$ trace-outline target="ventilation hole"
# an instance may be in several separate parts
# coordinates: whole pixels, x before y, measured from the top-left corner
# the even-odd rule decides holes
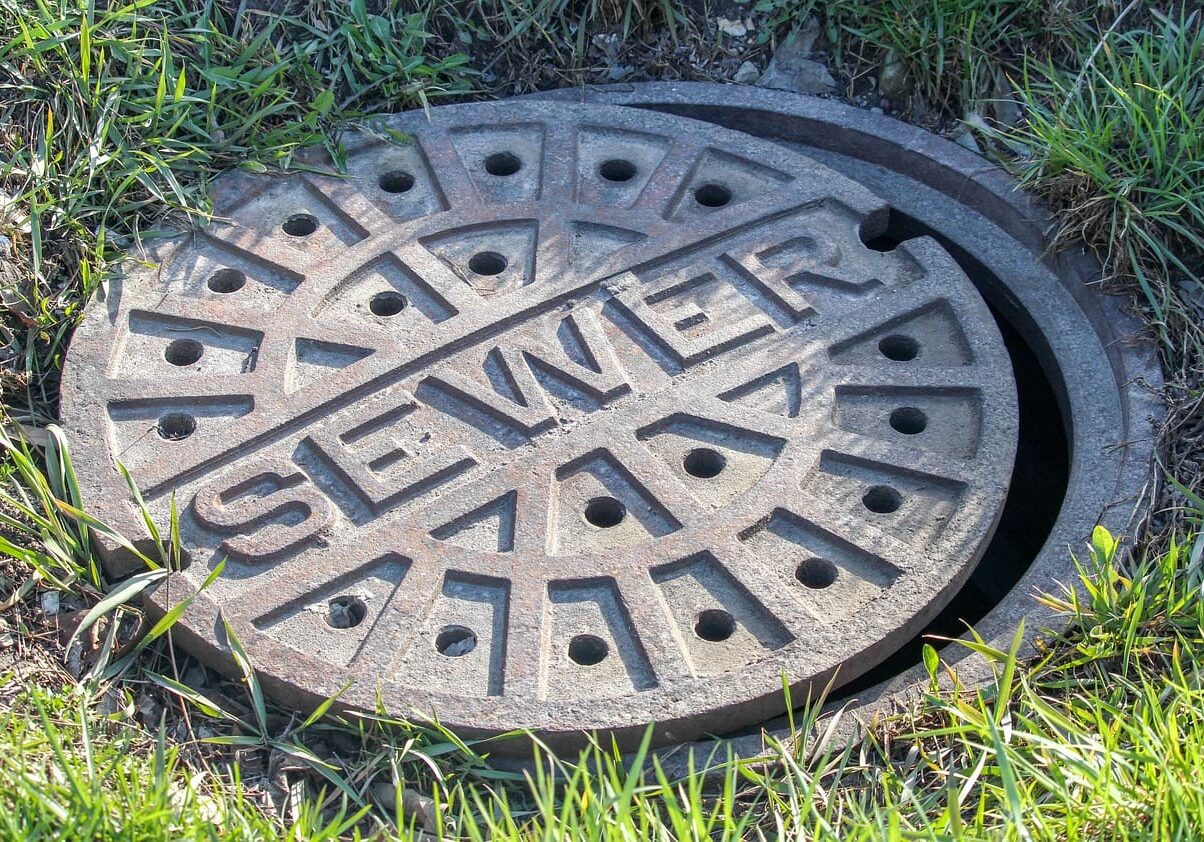
[[[838,574],[838,569],[833,563],[827,560],[818,558],[813,558],[802,562],[797,567],[795,573],[796,579],[806,587],[812,589],[818,589],[827,588],[835,582]]]
[[[467,627],[456,625],[449,625],[442,628],[435,639],[435,647],[440,654],[450,657],[460,657],[469,653],[475,649],[477,642],[477,638],[474,632]]]
[[[893,361],[902,362],[913,360],[918,356],[920,349],[919,343],[912,337],[904,335],[890,335],[881,339],[878,345],[880,352],[887,358]]]
[[[196,418],[188,413],[175,412],[162,415],[157,424],[157,432],[164,440],[177,441],[185,439],[194,433],[196,426]]]
[[[470,270],[476,274],[484,276],[492,276],[500,274],[508,264],[507,258],[496,252],[486,251],[474,254],[470,259],[468,265]]]
[[[281,227],[289,236],[302,237],[313,234],[317,230],[318,224],[317,218],[309,214],[294,214],[285,220]]]
[[[510,152],[500,152],[489,155],[484,162],[485,169],[489,174],[497,176],[508,176],[516,173],[522,168],[522,161],[518,156]]]
[[[729,639],[737,627],[733,616],[727,611],[720,609],[707,609],[698,614],[694,628],[696,635],[701,639],[712,642],[719,642]]]
[[[696,448],[689,451],[684,458],[683,465],[686,472],[692,476],[700,478],[713,478],[724,470],[726,463],[726,458],[716,450],[709,448]]]
[[[384,291],[376,294],[369,300],[369,309],[375,315],[381,317],[390,317],[400,313],[409,305],[406,297],[397,292],[389,291]]]
[[[600,663],[608,655],[609,647],[606,641],[594,635],[586,634],[580,634],[571,639],[568,649],[568,653],[571,660],[582,666],[590,666]]]
[[[402,170],[392,170],[381,175],[379,179],[379,185],[382,190],[386,192],[395,194],[404,193],[412,189],[415,183],[414,175]]]
[[[331,600],[328,604],[326,622],[332,627],[338,629],[350,628],[358,625],[365,619],[367,612],[366,604],[359,598],[354,596],[344,595]]]
[[[189,366],[199,361],[204,352],[204,347],[201,343],[191,339],[177,339],[170,342],[167,346],[164,353],[165,359],[174,366]]]
[[[599,174],[606,180],[613,182],[625,182],[631,180],[637,174],[637,167],[633,162],[622,159],[610,159],[602,163],[599,167]]]
[[[223,268],[211,275],[207,282],[208,288],[214,292],[226,294],[236,292],[246,284],[246,276],[242,271],[231,268]]]
[[[889,486],[880,485],[870,488],[862,498],[863,504],[869,511],[880,514],[894,513],[900,507],[902,499],[898,491]]]
[[[626,510],[623,504],[613,497],[599,497],[590,500],[585,507],[584,516],[587,522],[598,528],[611,528],[622,522],[626,514]]]
[[[732,194],[730,189],[723,185],[715,183],[705,183],[694,189],[694,198],[698,204],[706,207],[715,208],[727,205],[732,200]]]
[[[915,435],[921,433],[926,429],[928,422],[928,417],[923,411],[914,407],[900,407],[891,412],[889,419],[890,426],[897,432],[908,435]]]

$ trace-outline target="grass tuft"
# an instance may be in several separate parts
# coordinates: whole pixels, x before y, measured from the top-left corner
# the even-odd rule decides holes
[[[1105,36],[1099,50],[1083,51],[1081,70],[1066,70],[1041,61],[1028,64],[1021,93],[1028,113],[1027,125],[1000,135],[1027,151],[1016,167],[1022,184],[1053,200],[1062,210],[1059,241],[1083,240],[1101,254],[1110,275],[1137,281],[1165,337],[1169,331],[1175,277],[1204,284],[1204,90],[1198,77],[1204,64],[1204,18],[1198,10],[1175,17],[1156,17],[1150,27]]]
[[[9,313],[10,357],[19,375],[7,380],[10,402],[23,419],[41,424],[53,419],[59,370],[67,337],[88,297],[136,238],[152,233],[171,215],[205,214],[207,180],[227,167],[288,166],[298,148],[324,142],[337,153],[333,134],[341,122],[367,110],[424,106],[431,97],[467,89],[463,54],[430,58],[425,14],[369,15],[363,3],[313,4],[308,13],[292,15],[224,11],[220,4],[167,0],[105,5],[67,0],[0,0],[0,162],[0,229],[17,259],[6,269],[0,252],[0,286]]]

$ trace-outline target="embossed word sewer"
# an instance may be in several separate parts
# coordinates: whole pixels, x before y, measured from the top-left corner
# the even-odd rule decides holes
[[[783,709],[782,674],[799,693],[860,675],[917,632],[955,593],[986,547],[1001,511],[1016,449],[1017,403],[1008,357],[988,310],[955,262],[930,238],[871,249],[886,225],[887,203],[834,171],[781,147],[684,118],[613,106],[496,103],[449,106],[391,118],[346,140],[344,173],[316,155],[288,175],[229,174],[214,184],[215,220],[142,255],[89,307],[64,366],[62,413],[91,511],[135,541],[148,537],[116,465],[129,469],[161,524],[176,505],[188,564],[153,596],[160,611],[190,597],[223,558],[224,573],[190,605],[181,622],[184,645],[215,665],[228,664],[220,620],[236,629],[273,694],[306,705],[342,690],[346,705],[430,714],[470,737],[529,727],[568,746],[589,728],[635,740],[652,721],[662,742],[754,723]],[[101,537],[114,573],[131,559]]]

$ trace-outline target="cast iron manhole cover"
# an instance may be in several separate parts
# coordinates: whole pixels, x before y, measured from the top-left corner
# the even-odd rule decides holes
[[[352,684],[343,701],[371,709],[378,694],[391,713],[430,712],[469,735],[531,727],[554,739],[600,728],[629,740],[657,720],[662,742],[755,722],[783,708],[782,674],[798,688],[856,677],[910,637],[955,593],[989,540],[1003,503],[1014,456],[1017,415],[1009,361],[988,310],[951,258],[929,239],[883,253],[866,247],[885,225],[885,204],[835,172],[774,145],[686,119],[616,107],[505,103],[455,106],[399,117],[347,148],[345,179],[308,171],[287,176],[229,176],[216,185],[218,222],[163,247],[92,304],[67,357],[62,400],[89,506],[105,521],[142,534],[114,461],[130,468],[163,523],[174,494],[191,566],[154,597],[161,608],[187,597],[223,556],[226,573],[198,597],[181,622],[185,640],[200,656],[220,660],[219,615],[232,622],[272,691],[310,703]]]

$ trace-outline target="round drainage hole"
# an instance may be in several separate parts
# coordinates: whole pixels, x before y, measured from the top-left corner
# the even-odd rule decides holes
[[[164,353],[165,359],[174,366],[189,366],[199,361],[204,352],[204,347],[201,343],[191,339],[177,339],[170,342],[167,346]]]
[[[921,433],[926,429],[928,422],[928,416],[921,410],[914,407],[901,407],[892,411],[889,418],[890,426],[899,433],[907,435],[915,435]]]
[[[914,338],[904,335],[890,335],[880,340],[878,346],[881,353],[888,359],[899,362],[904,362],[912,360],[918,356],[920,349],[919,343]]]
[[[901,505],[902,499],[898,491],[889,486],[879,485],[871,488],[866,492],[862,499],[863,504],[869,511],[880,514],[885,514],[897,511]]]
[[[318,224],[317,218],[310,214],[294,214],[285,220],[281,227],[285,233],[291,236],[300,237],[308,236],[312,234],[317,230]]]
[[[367,608],[364,602],[357,597],[345,595],[329,600],[326,621],[332,627],[338,629],[347,629],[358,625],[366,618]]]
[[[460,657],[469,653],[475,649],[477,642],[477,638],[474,632],[467,627],[456,625],[449,625],[440,630],[435,641],[435,647],[440,654],[450,657]]]
[[[706,207],[715,208],[725,206],[731,201],[732,195],[731,190],[724,185],[713,183],[709,183],[698,186],[694,191],[694,198],[698,204]]]
[[[212,274],[207,281],[208,288],[214,292],[226,294],[236,292],[246,284],[246,276],[242,271],[231,268],[223,268]]]
[[[720,609],[706,609],[698,614],[694,628],[696,635],[701,639],[712,642],[721,642],[731,637],[737,627],[733,616],[727,611]]]
[[[584,516],[588,523],[599,528],[610,528],[618,525],[625,518],[626,510],[622,503],[613,497],[599,497],[590,500],[585,507]]]
[[[401,170],[392,170],[381,175],[379,179],[379,186],[384,192],[395,194],[404,193],[412,189],[415,183],[414,177],[408,172]]]
[[[630,180],[637,174],[637,167],[633,162],[622,159],[610,159],[602,163],[599,167],[599,173],[605,180],[613,182],[625,182]]]
[[[401,313],[408,305],[407,299],[399,293],[390,291],[376,293],[369,301],[369,310],[375,315],[381,317],[390,317]]]
[[[506,257],[496,252],[486,251],[474,254],[470,259],[468,265],[470,270],[478,275],[487,276],[499,275],[506,267],[508,263]]]
[[[522,161],[518,156],[510,152],[500,152],[492,154],[485,158],[484,165],[487,172],[492,175],[499,176],[507,176],[515,174],[521,169]]]
[[[194,433],[196,426],[196,418],[186,413],[168,413],[159,418],[157,425],[158,434],[164,439],[172,441],[179,441],[187,438]]]
[[[713,478],[724,470],[726,463],[726,458],[716,450],[709,448],[696,448],[689,451],[684,458],[683,465],[686,472],[692,476],[700,478]]]
[[[797,580],[806,587],[812,589],[820,589],[827,588],[835,582],[838,574],[838,569],[833,563],[825,559],[813,558],[800,563],[796,569],[795,574]]]
[[[591,666],[599,663],[608,656],[609,647],[606,641],[594,635],[586,634],[579,634],[572,638],[569,644],[568,653],[570,659],[578,665]]]

